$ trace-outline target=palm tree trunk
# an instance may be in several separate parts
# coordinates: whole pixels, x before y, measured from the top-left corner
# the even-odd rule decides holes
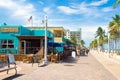
[[[115,50],[116,46],[116,40],[114,40],[114,46],[113,55],[115,53],[116,49]]]

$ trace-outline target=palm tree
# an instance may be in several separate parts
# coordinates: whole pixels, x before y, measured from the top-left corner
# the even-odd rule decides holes
[[[94,39],[90,44],[90,48],[94,48],[93,49],[97,48],[98,44],[97,46],[97,39]]]
[[[72,42],[76,43],[77,41],[75,36],[71,36],[70,38]]]
[[[101,27],[97,27],[99,28],[97,29],[95,38],[99,37],[98,38],[98,48],[100,45],[102,50],[103,49],[103,45],[104,41],[105,32]]]
[[[92,49],[93,48],[94,50],[95,46],[94,48],[94,42],[93,40],[90,44],[90,48]]]
[[[104,43],[108,43],[108,35],[105,35],[104,38]]]
[[[111,30],[114,30],[115,32],[119,30],[120,28],[120,16],[118,15],[114,15],[116,16],[112,17],[113,20],[109,23],[109,27],[107,27]]]
[[[113,4],[113,8],[115,8],[120,2],[120,0],[115,0],[117,1]]]
[[[113,52],[115,49],[116,45],[116,41],[120,34],[119,32],[120,28],[120,16],[119,15],[115,15],[113,18],[112,16],[113,20],[109,23],[109,27],[108,27],[110,31],[109,30],[110,36],[110,38],[114,40],[114,45]]]
[[[81,47],[84,47],[84,43],[85,44],[84,40],[82,40],[80,41]]]
[[[115,51],[116,43],[116,42],[120,35],[120,32],[118,31],[111,30],[110,33],[110,38],[114,40],[114,43],[113,48],[114,46],[113,51],[114,52]]]

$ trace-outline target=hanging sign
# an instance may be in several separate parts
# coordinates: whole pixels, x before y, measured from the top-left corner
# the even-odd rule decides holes
[[[2,29],[1,27],[1,32],[18,32],[18,27],[3,27]]]

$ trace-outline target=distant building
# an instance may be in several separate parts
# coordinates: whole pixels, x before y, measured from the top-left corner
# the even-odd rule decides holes
[[[65,30],[66,36],[64,37],[70,40],[71,38],[71,36],[75,36],[77,40],[77,43],[80,44],[81,38],[81,28],[76,31]]]

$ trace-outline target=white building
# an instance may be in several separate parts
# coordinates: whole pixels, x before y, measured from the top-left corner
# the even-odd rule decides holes
[[[78,45],[80,42],[78,41],[81,41],[81,28],[76,31],[65,30],[66,34],[66,36],[65,37],[70,40],[71,38],[71,36],[75,36],[77,40]]]

